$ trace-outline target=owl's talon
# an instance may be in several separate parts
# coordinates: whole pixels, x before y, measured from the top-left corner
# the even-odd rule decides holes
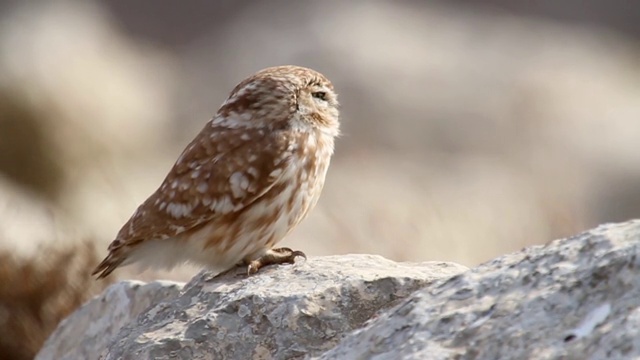
[[[295,251],[291,249],[286,247],[281,248],[271,249],[265,254],[259,258],[254,260],[250,261],[247,267],[247,275],[252,275],[258,272],[262,268],[269,265],[284,264],[295,264],[295,258],[299,256],[304,258],[306,261],[307,257],[304,252],[297,250]]]
[[[254,274],[258,272],[258,271],[262,266],[259,261],[260,260],[253,260],[247,267],[247,276],[253,275]]]
[[[307,257],[305,253],[301,251],[294,251],[292,255],[293,259],[294,258],[299,256],[305,259],[306,261],[307,259]]]

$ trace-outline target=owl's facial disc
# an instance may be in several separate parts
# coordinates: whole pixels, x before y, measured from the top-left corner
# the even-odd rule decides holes
[[[337,97],[330,84],[320,81],[313,81],[299,89],[297,96],[297,109],[302,121],[310,123],[314,127],[319,128],[324,132],[334,133],[339,128],[338,120],[339,114]]]

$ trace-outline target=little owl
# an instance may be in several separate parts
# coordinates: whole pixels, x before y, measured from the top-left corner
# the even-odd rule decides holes
[[[253,274],[265,265],[293,263],[296,256],[305,256],[303,252],[284,248],[274,248],[309,212],[317,204],[334,149],[334,138],[339,134],[338,103],[332,84],[321,74],[310,69],[294,66],[279,66],[261,70],[238,84],[214,116],[182,153],[158,189],[139,206],[108,247],[109,254],[91,273],[103,279],[118,267],[137,262],[143,265],[168,268],[187,262],[220,271],[232,268],[238,264],[246,265],[248,274]]]

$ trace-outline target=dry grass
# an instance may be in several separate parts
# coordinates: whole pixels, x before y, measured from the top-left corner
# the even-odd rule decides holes
[[[0,253],[0,358],[18,360],[33,358],[59,322],[90,298],[100,292],[109,284],[109,280],[97,282],[87,275],[98,260],[92,241],[85,241],[60,250],[54,246],[43,249],[36,258],[20,259],[5,251]]]

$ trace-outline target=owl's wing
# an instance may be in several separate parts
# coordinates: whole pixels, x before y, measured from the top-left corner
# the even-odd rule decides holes
[[[145,240],[172,237],[205,223],[217,217],[241,211],[271,189],[283,175],[296,149],[281,130],[269,132],[262,129],[237,129],[220,127],[216,128],[210,122],[183,152],[158,190],[141,205],[120,231],[115,241],[110,245],[109,250],[125,245],[131,245]]]

